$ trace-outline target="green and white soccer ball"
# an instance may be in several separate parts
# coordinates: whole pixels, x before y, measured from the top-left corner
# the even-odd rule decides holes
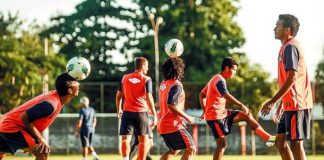
[[[72,57],[68,62],[66,68],[68,74],[77,80],[82,80],[88,77],[90,73],[91,68],[90,64],[88,60],[82,57]]]
[[[181,56],[181,53],[182,55],[184,49],[183,45],[181,41],[177,39],[171,39],[167,41],[165,45],[165,51],[168,56],[172,58],[175,58]]]

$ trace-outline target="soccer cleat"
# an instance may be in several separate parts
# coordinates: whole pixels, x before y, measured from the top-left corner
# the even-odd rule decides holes
[[[266,146],[271,147],[275,145],[275,141],[276,137],[274,136],[270,136],[267,142],[266,141]]]

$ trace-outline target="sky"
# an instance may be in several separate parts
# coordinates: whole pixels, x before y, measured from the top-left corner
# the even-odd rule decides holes
[[[312,80],[314,79],[316,67],[319,61],[323,59],[324,41],[324,18],[321,14],[324,7],[324,0],[241,0],[238,5],[239,9],[238,15],[235,19],[243,30],[246,41],[244,47],[240,50],[245,52],[250,60],[253,64],[257,63],[262,65],[263,69],[271,74],[271,78],[277,78],[277,56],[281,45],[280,41],[275,39],[273,30],[279,14],[287,13],[295,15],[299,20],[301,25],[298,33],[296,37],[301,43],[304,48],[309,75]],[[36,20],[40,24],[45,24],[49,22],[50,18],[59,14],[70,14],[75,12],[75,5],[76,5],[84,0],[0,0],[0,10],[3,14],[9,12],[14,13],[19,12],[19,16],[28,21]]]

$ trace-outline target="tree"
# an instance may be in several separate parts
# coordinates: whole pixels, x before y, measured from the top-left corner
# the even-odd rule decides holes
[[[64,70],[65,64],[65,58],[59,55],[54,55],[52,50],[49,50],[50,56],[45,56],[44,54],[43,41],[36,32],[41,29],[35,25],[31,25],[28,32],[21,29],[23,21],[19,20],[18,16],[9,14],[6,16],[0,12],[0,86],[1,90],[0,95],[0,113],[5,112],[38,94],[42,92],[42,75],[48,74],[50,82],[50,84],[53,84],[56,76]]]
[[[160,46],[160,51],[164,51],[163,47],[166,41],[172,38],[179,38],[184,44],[184,52],[181,57],[184,59],[186,64],[185,80],[190,81],[206,81],[216,71],[220,71],[219,65],[224,57],[230,56],[234,49],[240,48],[244,44],[244,40],[241,28],[237,24],[234,20],[238,9],[232,4],[238,1],[222,0],[218,0],[200,1],[196,0],[182,1],[172,1],[164,0],[160,1],[136,0],[140,7],[140,10],[143,14],[137,17],[135,21],[143,25],[136,25],[138,30],[144,33],[147,32],[147,28],[152,28],[148,16],[151,13],[163,17],[165,22],[160,28],[159,34]],[[151,34],[140,39],[138,47],[140,49],[137,55],[144,55],[151,58],[154,54],[153,38]],[[162,52],[160,60],[163,61],[167,56]]]
[[[53,25],[42,33],[42,36],[50,36],[56,44],[61,45],[60,53],[66,54],[67,59],[76,56],[82,56],[90,60],[92,68],[91,75],[84,81],[115,81],[119,80],[122,74],[126,70],[126,66],[130,55],[136,47],[135,46],[137,43],[135,39],[136,33],[133,26],[131,25],[132,17],[136,16],[135,8],[122,6],[115,0],[87,0],[76,6],[76,12],[70,15],[64,16],[59,16],[52,19]],[[117,56],[122,60],[115,60]]]
[[[322,59],[317,66],[316,70],[315,81],[315,87],[312,89],[315,89],[315,93],[314,97],[315,99],[315,103],[320,103],[323,107],[324,110],[324,99],[322,95],[324,95],[324,59]],[[323,49],[323,53],[324,55],[324,51]]]

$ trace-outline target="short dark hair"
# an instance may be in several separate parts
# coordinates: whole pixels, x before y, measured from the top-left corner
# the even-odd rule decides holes
[[[144,63],[148,61],[145,57],[135,57],[134,61],[135,67],[136,70],[141,68],[144,64]]]
[[[229,57],[227,57],[223,59],[221,71],[224,71],[226,67],[226,66],[230,68],[231,68],[235,65],[238,66],[237,60],[236,62],[233,58]]]
[[[279,17],[279,19],[283,21],[283,26],[285,27],[289,27],[291,31],[292,35],[292,36],[296,36],[298,32],[300,24],[297,18],[298,17],[293,16],[295,15],[287,14],[280,14]]]
[[[60,96],[64,96],[68,94],[68,89],[71,88],[71,83],[69,82],[74,81],[76,81],[76,79],[72,77],[67,73],[64,73],[60,75],[56,78],[55,85],[55,87],[59,95]]]
[[[175,79],[180,80],[184,77],[184,71],[185,65],[182,59],[180,58],[169,58],[163,63],[161,67],[161,71],[165,80],[171,79]]]

